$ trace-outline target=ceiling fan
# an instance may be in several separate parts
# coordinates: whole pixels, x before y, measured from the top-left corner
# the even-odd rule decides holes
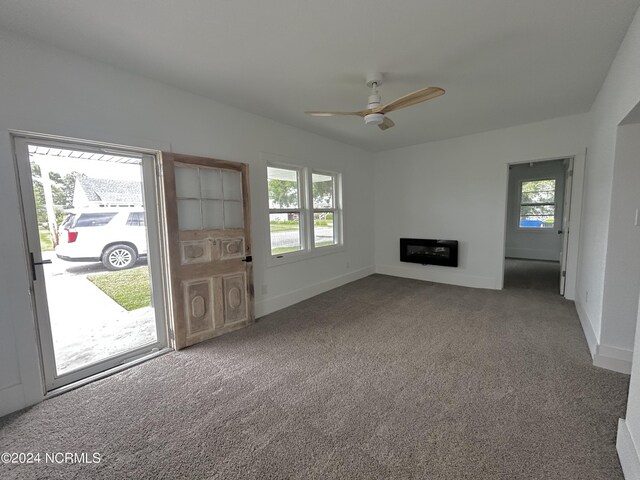
[[[367,125],[377,125],[381,130],[385,130],[394,126],[396,124],[385,115],[392,111],[407,107],[435,98],[444,94],[445,92],[442,88],[436,87],[427,87],[413,92],[403,96],[387,104],[381,106],[381,97],[378,91],[378,87],[382,84],[382,73],[373,73],[366,76],[366,85],[372,89],[371,95],[369,97],[367,108],[361,111],[345,112],[337,112],[305,111],[306,114],[313,116],[328,116],[351,115],[363,117]]]

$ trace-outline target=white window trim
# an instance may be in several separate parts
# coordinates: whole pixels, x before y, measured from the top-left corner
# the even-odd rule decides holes
[[[287,169],[298,171],[299,195],[299,207],[292,209],[267,209],[267,220],[272,213],[281,213],[300,212],[300,228],[301,250],[274,255],[271,254],[271,240],[270,221],[267,221],[268,256],[266,265],[271,267],[305,260],[345,251],[345,246],[343,229],[344,216],[342,198],[342,172],[318,169],[278,162],[269,162],[266,167]],[[312,178],[313,173],[318,174],[331,175],[334,179],[334,209],[313,209]],[[315,211],[334,211],[334,233],[337,243],[333,245],[314,247],[314,237],[313,220]]]
[[[546,180],[555,180],[554,200],[558,190],[558,180],[555,176],[549,177],[549,175],[532,178],[528,178],[521,180],[519,185],[517,201],[516,222],[515,221],[516,231],[521,233],[548,234],[556,233],[557,228],[556,227],[558,202],[554,201],[554,227],[550,228],[536,228],[520,227],[520,215],[522,204],[522,192],[523,184],[527,182]]]

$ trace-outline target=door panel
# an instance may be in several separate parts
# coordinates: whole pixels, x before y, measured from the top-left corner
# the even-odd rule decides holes
[[[158,162],[154,155],[125,150],[117,154],[105,154],[99,145],[73,141],[61,141],[35,136],[13,136],[19,176],[22,212],[28,250],[27,255],[31,277],[30,282],[46,391],[50,391],[101,373],[158,351],[166,346],[166,327],[164,311],[163,266],[159,237],[156,184]],[[145,245],[137,253],[146,253],[148,242],[149,256],[119,272],[109,271],[101,262],[109,248],[119,244],[137,245]],[[77,193],[88,184],[87,178],[93,179],[91,185],[111,200],[105,203],[96,199],[94,203]],[[135,198],[122,198],[126,194],[113,185],[126,185],[129,192],[138,192]],[[133,211],[137,212],[137,224],[128,222]],[[77,222],[60,222],[63,217],[74,218]],[[49,194],[42,195],[42,184]]]
[[[214,295],[213,278],[207,278],[202,280],[184,281],[183,285],[185,304],[185,318],[187,326],[187,334],[188,338],[198,338],[203,335],[213,332],[215,328],[214,319]]]
[[[248,168],[246,164],[168,153],[163,153],[163,167],[173,298],[174,348],[179,349],[248,325],[254,321],[250,223],[248,188]]]
[[[223,277],[223,287],[225,310],[225,324],[227,325],[246,320],[247,316],[246,296],[247,286],[245,273],[230,275]]]
[[[242,258],[244,254],[244,238],[240,237],[241,238],[224,239],[220,239],[220,259],[227,259]]]

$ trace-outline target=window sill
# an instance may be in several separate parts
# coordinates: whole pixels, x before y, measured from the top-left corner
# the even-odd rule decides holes
[[[344,245],[338,245],[316,248],[310,251],[304,251],[292,252],[269,256],[267,262],[267,267],[269,268],[292,263],[303,261],[336,253],[344,252],[346,249]]]

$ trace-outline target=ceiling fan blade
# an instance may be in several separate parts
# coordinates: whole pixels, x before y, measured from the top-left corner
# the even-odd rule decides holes
[[[363,111],[353,112],[328,112],[308,111],[303,112],[308,115],[315,116],[328,117],[332,116],[351,115],[359,116],[364,117],[368,112]]]
[[[386,115],[382,123],[377,126],[383,131],[394,126],[396,124],[388,117]]]
[[[442,88],[436,87],[426,87],[399,98],[390,103],[383,106],[378,109],[374,110],[377,113],[386,113],[420,103],[426,101],[444,94],[445,92]]]

